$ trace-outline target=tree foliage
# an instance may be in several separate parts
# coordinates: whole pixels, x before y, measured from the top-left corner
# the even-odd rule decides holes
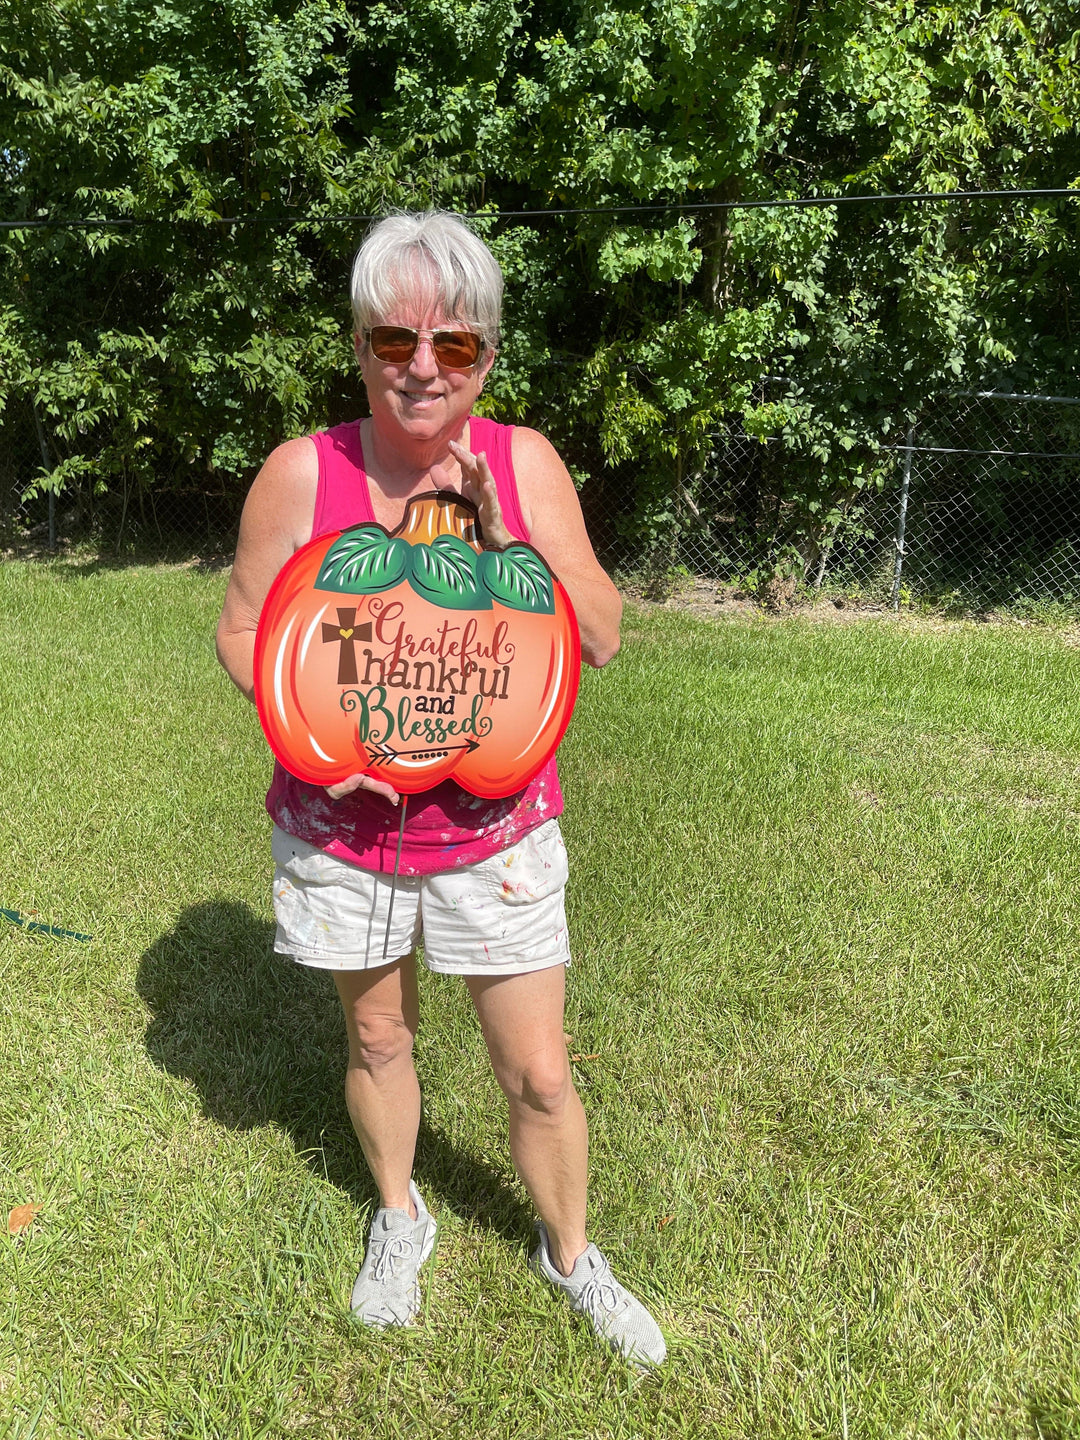
[[[1066,0],[952,2],[731,0],[403,0],[364,7],[344,0],[195,0],[181,8],[139,0],[11,0],[0,18],[1,208],[5,218],[110,216],[156,222],[130,230],[10,232],[0,253],[0,383],[10,398],[34,396],[57,441],[56,485],[87,468],[108,483],[181,484],[194,473],[238,488],[274,440],[356,410],[343,282],[359,229],[334,217],[433,204],[475,211],[509,278],[504,350],[485,395],[490,414],[537,423],[562,446],[578,476],[594,475],[623,497],[627,529],[652,543],[697,514],[702,471],[718,430],[733,416],[783,455],[784,526],[803,561],[852,495],[881,478],[878,450],[942,387],[996,384],[1078,393],[1073,327],[1080,218],[1071,201],[823,205],[819,208],[693,208],[724,203],[883,193],[1068,186],[1077,183],[1078,27]],[[516,220],[498,211],[570,209],[584,212]],[[589,213],[637,204],[666,207],[646,213]]]

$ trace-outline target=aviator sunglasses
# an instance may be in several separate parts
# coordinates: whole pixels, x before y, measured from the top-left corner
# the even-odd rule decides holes
[[[415,354],[421,338],[429,339],[436,359],[445,369],[464,370],[472,368],[479,360],[484,344],[482,337],[470,331],[444,329],[434,330],[419,330],[406,326],[376,325],[364,331],[364,337],[375,357],[385,363],[400,365],[408,364]]]

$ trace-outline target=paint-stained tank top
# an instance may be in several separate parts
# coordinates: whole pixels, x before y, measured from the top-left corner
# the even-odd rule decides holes
[[[563,800],[554,757],[522,792],[499,800],[477,798],[450,780],[409,798],[400,867],[402,875],[422,875],[474,864],[514,844],[520,837],[562,812]],[[393,872],[401,811],[387,800],[363,789],[335,802],[322,787],[299,780],[277,762],[265,805],[270,815],[281,829],[335,856],[371,870]],[[318,484],[311,538],[374,520],[357,421],[312,436],[318,453]],[[504,523],[515,539],[530,540],[521,512],[511,454],[513,427],[473,417],[470,421],[470,447],[474,453],[484,451],[496,481]]]

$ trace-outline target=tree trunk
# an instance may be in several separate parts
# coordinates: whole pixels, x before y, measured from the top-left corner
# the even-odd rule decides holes
[[[730,212],[727,208],[705,213],[701,225],[701,242],[704,260],[701,271],[704,301],[711,310],[720,310],[728,302],[732,289],[732,274],[730,258],[731,239],[729,224]],[[741,197],[741,178],[733,175],[709,192],[708,200],[715,203],[729,203]]]

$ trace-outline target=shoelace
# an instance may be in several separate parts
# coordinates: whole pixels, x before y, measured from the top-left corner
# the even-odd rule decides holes
[[[585,1312],[598,1318],[602,1318],[598,1312],[603,1311],[613,1315],[625,1303],[609,1269],[605,1266],[593,1275],[584,1285],[579,1295],[579,1304]]]
[[[378,1283],[394,1277],[396,1262],[411,1255],[414,1247],[412,1241],[403,1237],[394,1237],[385,1240],[372,1242],[372,1249],[379,1249],[372,1269],[372,1276]]]

